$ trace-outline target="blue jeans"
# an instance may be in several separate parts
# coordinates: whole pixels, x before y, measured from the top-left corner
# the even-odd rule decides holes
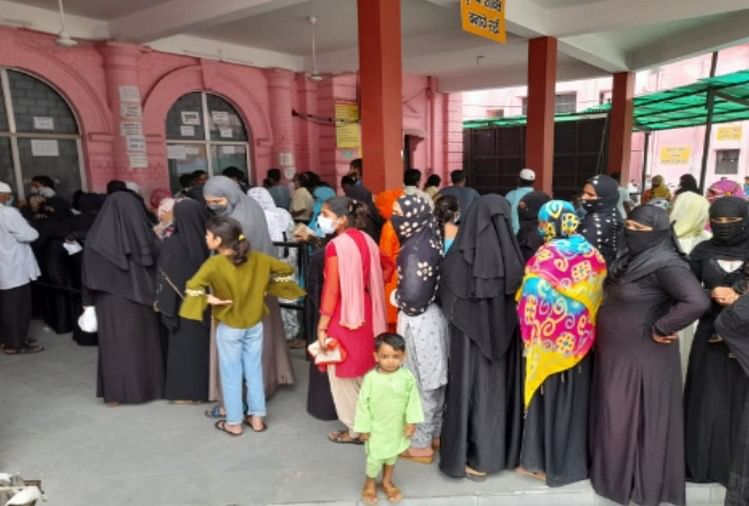
[[[217,346],[224,406],[226,411],[226,423],[231,424],[241,424],[243,419],[242,384],[243,376],[247,389],[247,398],[248,414],[256,416],[266,416],[266,410],[263,379],[262,359],[263,337],[263,324],[259,323],[248,329],[238,329],[219,323],[216,333]]]

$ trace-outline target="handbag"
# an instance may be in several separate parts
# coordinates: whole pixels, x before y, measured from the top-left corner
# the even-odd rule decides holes
[[[341,363],[346,359],[347,354],[340,342],[332,338],[327,338],[325,349],[321,348],[319,341],[316,341],[309,345],[307,349],[309,354],[314,358],[314,363],[323,372],[327,369],[327,365]]]
[[[77,322],[80,329],[85,332],[90,333],[96,333],[98,330],[98,323],[96,314],[94,306],[84,306],[84,309]]]

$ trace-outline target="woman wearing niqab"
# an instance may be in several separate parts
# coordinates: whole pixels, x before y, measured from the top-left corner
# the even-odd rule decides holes
[[[440,266],[441,277],[440,296],[443,310],[449,322],[450,359],[441,446],[440,470],[449,476],[479,479],[486,475],[517,466],[520,447],[522,411],[522,398],[520,376],[520,349],[514,295],[520,285],[523,275],[523,259],[512,230],[510,205],[505,198],[497,195],[486,195],[479,198],[461,217],[461,226],[454,243]]]
[[[598,314],[594,379],[591,400],[591,483],[598,494],[621,504],[633,502],[647,506],[669,503],[679,506],[685,505],[684,444],[681,376],[679,351],[674,335],[704,313],[709,306],[709,301],[677,247],[667,212],[655,206],[647,205],[635,208],[627,221],[620,252],[610,269],[604,303]]]
[[[203,188],[203,194],[208,206],[217,214],[234,218],[240,223],[252,249],[276,257],[276,250],[272,243],[265,214],[259,204],[252,198],[244,193],[236,182],[225,176],[214,176],[207,181]],[[266,397],[272,396],[280,385],[290,385],[295,382],[278,301],[275,297],[266,297],[266,305],[270,313],[263,318],[263,354],[262,361],[264,382]],[[219,390],[218,370],[214,342],[211,346],[211,401],[219,398]],[[226,199],[226,205],[219,205],[211,202],[217,199]]]
[[[156,297],[156,238],[141,201],[129,192],[116,192],[108,197],[87,236],[84,251],[83,267],[84,305],[95,305],[98,326],[99,342],[98,384],[97,395],[109,403],[141,403],[163,397],[164,375],[158,317],[153,308]]]
[[[517,235],[518,242],[525,262],[529,260],[544,243],[544,238],[539,234],[538,227],[538,214],[542,206],[552,199],[546,194],[539,191],[533,191],[522,197],[518,205],[519,229]]]
[[[580,232],[606,259],[607,265],[611,265],[617,254],[619,237],[622,226],[622,220],[617,209],[619,198],[618,182],[608,175],[596,175],[586,181],[583,191],[582,206],[587,213],[580,224]],[[590,198],[591,192],[597,198]]]
[[[539,230],[543,231],[545,242],[527,263],[522,287],[518,293],[518,314],[525,353],[524,403],[526,411],[520,464],[523,470],[544,478],[548,486],[560,486],[589,478],[588,430],[590,388],[593,368],[592,348],[596,337],[596,318],[603,296],[603,285],[606,275],[606,264],[603,257],[577,230],[579,220],[570,202],[554,200],[543,205],[538,216]]]
[[[688,480],[698,482],[717,482],[727,486],[729,478],[729,468],[740,429],[739,422],[744,399],[749,389],[749,381],[736,360],[729,358],[730,351],[725,342],[715,337],[714,321],[723,309],[721,290],[733,294],[732,286],[743,279],[742,267],[749,258],[749,224],[747,220],[748,206],[742,197],[722,197],[710,206],[710,218],[713,238],[696,246],[690,256],[691,268],[713,300],[710,309],[700,318],[690,353],[685,392],[686,436],[686,464]]]
[[[158,256],[158,284],[157,302],[162,322],[168,330],[169,340],[167,356],[165,398],[175,401],[207,401],[209,397],[209,381],[210,321],[208,313],[202,322],[184,319],[179,316],[179,311],[184,295],[184,288],[187,282],[198,270],[209,254],[205,241],[205,226],[210,214],[203,204],[191,199],[184,199],[176,203],[173,209],[173,227],[172,234],[164,240]]]

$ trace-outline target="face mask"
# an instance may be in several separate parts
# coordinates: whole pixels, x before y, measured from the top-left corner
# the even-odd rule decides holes
[[[213,213],[219,216],[223,215],[227,213],[228,207],[225,205],[215,204],[211,204],[207,206]]]
[[[39,189],[38,193],[44,197],[47,198],[51,198],[55,196],[55,192],[56,191],[51,188],[47,187],[43,187]]]
[[[588,213],[592,213],[601,210],[603,202],[600,198],[595,200],[582,200],[582,208]]]
[[[730,243],[732,239],[736,238],[744,232],[745,224],[744,220],[739,222],[731,223],[717,223],[711,222],[711,227],[714,239],[720,243]]]
[[[13,206],[14,202],[14,198],[12,197],[5,201],[4,205],[9,207]]]
[[[321,215],[318,217],[317,222],[319,228],[325,235],[329,235],[335,233],[335,224],[333,219]]]
[[[671,230],[653,231],[639,231],[631,230],[624,228],[624,236],[629,252],[633,257],[661,243],[671,234]]]

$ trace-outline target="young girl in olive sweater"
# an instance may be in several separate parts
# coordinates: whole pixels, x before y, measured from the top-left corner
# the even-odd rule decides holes
[[[264,419],[266,412],[261,357],[263,336],[262,318],[267,309],[264,303],[265,292],[283,296],[294,295],[298,298],[303,292],[290,278],[281,279],[276,276],[290,277],[293,273],[292,267],[270,256],[251,250],[249,243],[242,233],[241,225],[232,218],[216,216],[207,223],[206,242],[209,248],[217,254],[207,260],[193,278],[188,281],[185,297],[180,313],[183,318],[201,320],[207,303],[213,306],[213,318],[218,321],[216,334],[221,382],[226,419],[215,422],[215,428],[234,436],[241,436],[243,420],[254,432],[262,432],[267,428]],[[247,416],[243,416],[242,389],[243,377],[247,387]]]

